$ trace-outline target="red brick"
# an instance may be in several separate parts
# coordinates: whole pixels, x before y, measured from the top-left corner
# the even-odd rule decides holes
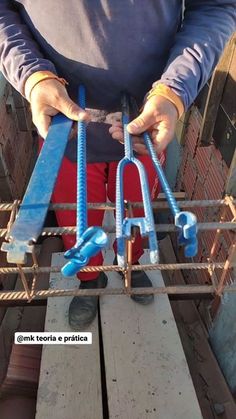
[[[215,178],[211,172],[211,174],[209,173],[206,180],[205,185],[205,190],[207,199],[211,200],[212,199],[221,199],[223,195],[223,189],[222,185],[220,185]]]
[[[198,171],[199,174],[205,179],[209,170],[211,161],[212,150],[212,146],[208,147],[198,147],[198,150],[197,148],[195,159]]]

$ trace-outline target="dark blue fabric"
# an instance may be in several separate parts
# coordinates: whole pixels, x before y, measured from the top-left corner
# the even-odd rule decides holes
[[[160,80],[172,88],[182,99],[187,109],[209,77],[220,55],[227,40],[236,27],[236,0],[185,0],[184,19],[181,26],[182,0],[69,0],[22,0],[18,1],[8,0],[0,0],[0,68],[6,78],[23,94],[25,81],[34,72],[40,70],[51,70],[69,81],[69,91],[72,97],[76,98],[76,88],[81,81],[87,88],[87,104],[89,108],[103,109],[110,112],[120,109],[120,93],[125,90],[134,96],[140,105],[151,85]],[[104,142],[112,139],[103,137],[100,150],[104,155],[104,159],[110,161],[110,156],[104,151]]]

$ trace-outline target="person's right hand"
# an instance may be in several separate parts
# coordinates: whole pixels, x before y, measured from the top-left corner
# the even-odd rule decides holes
[[[67,116],[69,118],[75,121],[81,120],[88,121],[90,118],[88,113],[82,109],[70,99],[70,98],[64,85],[55,79],[47,79],[41,81],[33,87],[30,96],[30,100],[33,122],[38,130],[39,134],[45,139],[53,116],[60,112]]]

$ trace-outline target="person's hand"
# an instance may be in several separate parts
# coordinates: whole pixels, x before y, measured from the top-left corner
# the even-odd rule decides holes
[[[140,135],[145,131],[149,132],[155,149],[158,154],[165,149],[172,140],[174,138],[176,123],[178,119],[178,111],[172,102],[161,96],[152,96],[146,103],[140,115],[129,124],[127,129],[133,137],[133,149],[139,154],[149,154]],[[110,127],[109,131],[113,138],[122,143],[124,142],[123,130],[121,122],[117,122]]]
[[[33,122],[37,128],[40,135],[45,139],[51,122],[51,118],[55,115],[60,112],[67,116],[69,118],[75,121],[82,120],[89,121],[89,114],[72,101],[68,95],[66,88],[58,80],[54,79],[50,79],[46,80],[43,80],[34,86],[31,92],[30,99],[31,108],[32,112],[32,116]]]

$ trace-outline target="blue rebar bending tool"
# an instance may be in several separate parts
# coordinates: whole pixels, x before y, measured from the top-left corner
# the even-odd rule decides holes
[[[53,118],[48,134],[38,158],[33,172],[15,221],[10,229],[8,236],[9,242],[2,243],[2,250],[7,252],[7,260],[9,263],[22,264],[26,263],[27,257],[27,253],[32,253],[34,244],[41,233],[48,210],[51,197],[63,156],[73,121],[70,120],[63,115],[59,114]]]
[[[127,94],[122,94],[122,122],[124,130],[124,140],[125,156],[119,163],[117,168],[116,183],[116,228],[117,250],[117,262],[120,267],[124,267],[126,263],[125,256],[125,250],[126,240],[131,239],[133,227],[139,227],[141,236],[147,236],[149,240],[150,258],[151,263],[155,264],[159,262],[159,255],[152,208],[148,182],[144,167],[140,161],[133,155],[132,138],[126,129],[130,121],[129,108],[129,100]],[[134,164],[137,168],[139,174],[144,210],[144,217],[137,217],[129,218],[125,217],[123,181],[125,167],[130,164]]]
[[[69,260],[65,266],[63,267],[61,271],[64,276],[73,276],[84,266],[88,263],[89,259],[103,249],[107,244],[108,240],[106,235],[102,228],[98,227],[88,227],[87,222],[87,188],[86,165],[86,123],[82,121],[78,122],[77,147],[77,217],[76,240],[75,246],[64,253],[65,258]],[[79,88],[79,106],[85,110],[85,88],[81,85]]]
[[[178,244],[184,246],[185,257],[194,257],[197,253],[198,249],[197,230],[197,220],[196,215],[192,213],[187,211],[181,211],[171,190],[161,165],[154,148],[149,134],[146,131],[143,135],[144,142],[147,149],[152,159],[153,164],[156,170],[158,177],[172,213],[174,217],[175,225],[178,230]],[[138,113],[138,108],[134,98],[131,98],[131,104],[132,108],[137,115]]]
[[[15,221],[12,226],[8,235],[9,243],[4,242],[1,249],[7,252],[7,259],[9,263],[24,264],[27,259],[27,253],[32,253],[34,244],[41,233],[49,207],[50,201],[71,129],[73,121],[61,114],[54,116],[47,136],[37,161],[35,167]],[[86,176],[86,155],[85,122],[78,122],[78,162],[79,168],[78,172],[77,201],[77,239],[75,247],[67,252],[66,257],[71,260],[63,269],[63,273],[68,276],[73,275],[82,267],[86,265],[90,257],[94,255],[104,247],[107,242],[107,237],[101,228],[93,227],[87,228]],[[81,107],[85,108],[85,91],[83,86],[79,88],[81,103]]]

